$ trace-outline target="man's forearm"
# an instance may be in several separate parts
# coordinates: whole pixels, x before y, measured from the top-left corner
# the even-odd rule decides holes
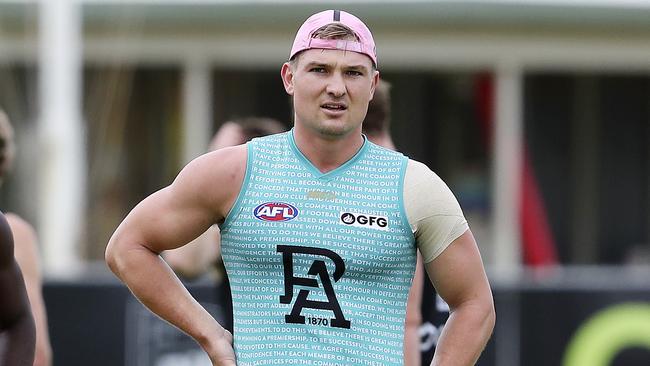
[[[419,330],[419,324],[410,324],[407,319],[407,323],[405,324],[404,345],[404,366],[420,366],[421,364],[420,337],[418,332]]]
[[[489,304],[467,304],[452,311],[438,342],[433,360],[431,366],[466,366],[475,365],[480,355],[488,341],[493,331],[495,321],[494,308]]]
[[[13,252],[8,266],[0,267],[0,365],[23,366],[33,366],[36,333],[34,319],[30,308],[22,274],[18,265],[13,258]]]
[[[141,246],[128,249],[111,250],[107,251],[107,262],[115,274],[128,286],[131,291],[146,307],[159,316],[191,336],[205,348],[216,339],[223,336],[224,330],[208,312],[195,300],[165,262],[157,254]]]

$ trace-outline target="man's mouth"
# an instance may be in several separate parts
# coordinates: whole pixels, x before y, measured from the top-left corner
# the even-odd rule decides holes
[[[344,104],[340,103],[324,103],[326,104],[322,104],[321,107],[322,108],[334,111],[340,111],[348,109],[346,108],[348,107]]]

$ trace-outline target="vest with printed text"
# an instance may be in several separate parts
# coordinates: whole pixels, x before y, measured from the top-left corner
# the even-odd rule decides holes
[[[234,344],[238,365],[403,365],[403,340],[406,302],[415,266],[416,247],[403,204],[403,184],[408,159],[401,154],[382,148],[367,141],[353,158],[332,172],[320,173],[295,145],[292,130],[286,133],[255,139],[247,144],[248,156],[246,173],[239,196],[221,228],[222,254],[232,293],[234,326]]]

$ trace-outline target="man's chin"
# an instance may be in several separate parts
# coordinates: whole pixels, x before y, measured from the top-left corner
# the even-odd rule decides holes
[[[326,138],[333,139],[335,139],[343,137],[349,134],[351,131],[350,129],[342,126],[325,126],[321,128],[320,127],[319,131],[322,136]]]

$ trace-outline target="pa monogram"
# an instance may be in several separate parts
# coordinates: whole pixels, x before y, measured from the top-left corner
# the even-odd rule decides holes
[[[277,252],[282,253],[284,272],[285,294],[280,296],[280,304],[290,304],[293,299],[295,285],[317,289],[322,286],[327,297],[327,301],[308,300],[310,290],[300,289],[290,314],[285,315],[286,323],[305,324],[305,316],[301,315],[302,308],[325,310],[333,312],[334,317],[328,320],[331,327],[350,329],[351,322],[346,320],[336,296],[325,261],[321,259],[314,259],[308,273],[311,277],[299,277],[294,275],[293,254],[300,254],[310,255],[316,258],[323,257],[331,259],[335,265],[333,276],[335,283],[344,275],[345,265],[342,258],[333,251],[321,248],[284,245],[277,245]],[[309,324],[314,324],[311,319]]]

